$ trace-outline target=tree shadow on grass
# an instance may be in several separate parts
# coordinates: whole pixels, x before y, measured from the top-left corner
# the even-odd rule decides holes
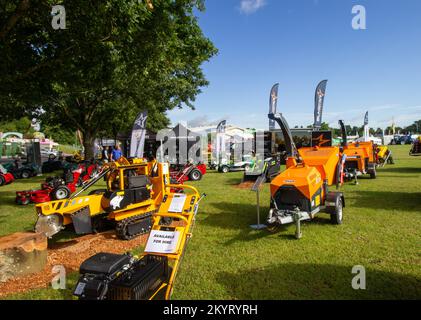
[[[236,242],[248,242],[264,238],[272,234],[267,229],[257,230],[252,229],[251,226],[257,224],[257,212],[256,205],[250,204],[230,203],[223,202],[211,204],[222,212],[215,214],[211,214],[200,222],[202,224],[224,229],[237,230],[240,232],[234,237],[225,242],[225,245],[230,245]],[[280,238],[284,238],[286,240],[296,240],[294,233],[290,232],[286,233],[288,226],[281,226],[276,233]],[[265,224],[267,216],[270,207],[262,206],[260,208],[260,223]],[[319,223],[325,223],[323,219],[320,219]]]
[[[235,186],[236,186],[240,184],[241,184],[242,180],[242,178],[236,178],[232,177],[231,179],[231,177],[229,178],[224,181],[224,185]]]
[[[378,172],[391,173],[410,174],[421,174],[421,166],[419,167],[393,167],[389,166],[389,167],[380,168]]]
[[[256,205],[254,204],[235,203],[225,202],[220,202],[216,203],[211,203],[214,208],[218,209],[219,213],[213,213],[208,215],[205,219],[201,220],[201,224],[207,224],[207,225],[221,228],[226,229],[232,229],[236,230],[245,228],[252,224],[256,223],[257,216]],[[264,221],[269,208],[265,206],[260,206],[260,213],[261,221]]]
[[[354,290],[351,284],[354,276],[351,272],[353,266],[324,265],[308,264],[289,264],[274,264],[271,268],[243,270],[236,273],[222,272],[217,275],[217,281],[224,286],[232,299],[246,300],[255,299],[269,300],[292,299],[308,299],[312,300],[323,299],[421,299],[421,279],[413,276],[375,270],[370,268],[366,268],[366,290]]]
[[[421,198],[420,193],[391,192],[387,191],[355,191],[356,196],[349,196],[346,198],[355,200],[352,205],[352,207],[363,208],[380,209],[408,211],[419,211],[421,206]]]
[[[11,204],[16,205],[15,200],[16,196],[16,192],[14,191],[0,191],[0,205],[4,205],[8,204],[9,205]]]

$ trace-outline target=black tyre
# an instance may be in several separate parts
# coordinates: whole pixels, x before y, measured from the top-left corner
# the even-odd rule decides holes
[[[343,207],[342,198],[340,197],[338,197],[336,203],[336,205],[334,211],[331,215],[331,221],[332,223],[337,225],[341,225],[343,221]]]
[[[247,164],[244,166],[245,171],[249,171],[251,167],[249,166],[251,165]]]
[[[374,169],[369,172],[371,180],[372,179],[376,179],[377,175],[377,173],[375,169]]]
[[[70,189],[66,186],[58,186],[57,188],[52,191],[52,198],[55,200],[59,200],[66,199],[70,197],[71,193]]]
[[[229,171],[229,167],[228,166],[224,166],[221,168],[221,172],[224,173],[228,173]]]
[[[21,174],[21,178],[26,179],[30,178],[31,176],[31,171],[27,170],[22,170]]]
[[[279,223],[271,223],[273,224],[268,224],[267,226],[267,230],[271,233],[276,233],[280,230],[280,226],[281,227]]]
[[[202,174],[200,170],[196,169],[194,169],[189,175],[189,179],[192,181],[197,181],[201,180],[202,176]]]
[[[5,183],[5,178],[4,177],[0,175],[0,186],[3,186]]]
[[[338,164],[336,171],[336,188],[339,189],[342,185],[342,177],[344,173],[344,166],[341,160]]]

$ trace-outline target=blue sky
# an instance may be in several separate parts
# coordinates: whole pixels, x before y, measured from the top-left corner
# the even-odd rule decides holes
[[[279,90],[278,111],[282,112],[291,126],[312,124],[315,87],[320,80],[328,79],[323,120],[336,127],[339,118],[352,125],[362,125],[365,111],[370,112],[370,126],[384,128],[392,124],[392,117],[399,126],[408,125],[421,118],[421,0],[208,0],[205,12],[198,14],[200,24],[206,36],[210,38],[219,50],[219,54],[202,66],[210,83],[197,98],[195,111],[185,109],[168,112],[172,122],[187,121],[189,125],[213,123],[226,118],[229,124],[264,129],[268,127],[267,113],[270,88],[276,82],[280,83]],[[351,11],[354,5],[363,5],[366,9],[367,30],[354,30],[351,25],[354,16]]]

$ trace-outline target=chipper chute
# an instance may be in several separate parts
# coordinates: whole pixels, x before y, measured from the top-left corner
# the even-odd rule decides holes
[[[170,299],[176,275],[186,248],[187,242],[191,238],[199,203],[205,195],[200,196],[195,188],[183,185],[171,186],[167,187],[182,188],[185,193],[171,194],[165,197],[159,210],[153,216],[153,225],[143,255],[139,258],[127,254],[119,255],[107,253],[100,253],[84,261],[80,267],[80,277],[73,294],[83,300],[137,300]]]

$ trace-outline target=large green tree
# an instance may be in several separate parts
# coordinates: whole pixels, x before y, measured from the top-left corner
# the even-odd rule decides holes
[[[80,130],[83,136],[86,157],[91,157],[93,141],[99,132],[112,134],[117,130],[129,128],[139,110],[147,109],[150,115],[149,128],[158,130],[169,123],[164,112],[173,108],[186,106],[191,108],[202,87],[208,84],[200,67],[217,52],[211,41],[204,36],[200,28],[194,10],[203,10],[203,0],[84,0],[60,1],[38,0],[16,0],[0,6],[0,55],[6,58],[0,62],[0,108],[10,110],[11,106],[21,113],[31,113],[36,109],[45,123],[58,123],[63,127]],[[51,7],[58,4],[65,6],[66,30],[54,30],[51,24]],[[5,117],[14,115],[4,111]]]

